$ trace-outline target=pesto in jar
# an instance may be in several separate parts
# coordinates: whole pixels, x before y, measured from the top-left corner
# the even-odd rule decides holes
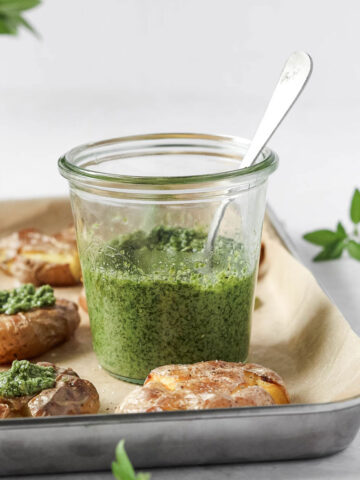
[[[161,365],[176,363],[191,363],[208,360],[243,361],[247,359],[255,279],[255,271],[248,268],[242,245],[229,238],[219,237],[216,241],[210,265],[205,259],[204,250],[207,236],[202,230],[177,227],[159,226],[147,234],[143,230],[117,238],[96,250],[95,248],[82,255],[82,268],[86,291],[94,348],[101,365],[114,375],[131,381],[142,382],[152,369]]]
[[[0,291],[0,313],[4,313],[10,315],[18,313],[20,311],[27,311],[36,308],[41,308],[54,305],[56,301],[53,288],[49,285],[44,285],[36,289],[33,284],[25,284],[12,290],[6,290]]]
[[[14,360],[10,369],[0,373],[0,397],[12,398],[21,396],[34,395],[45,389],[54,387],[56,375],[54,368],[34,364],[26,360]]]

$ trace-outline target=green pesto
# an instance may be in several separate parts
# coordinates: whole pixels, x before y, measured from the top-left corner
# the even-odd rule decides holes
[[[82,259],[82,268],[86,290],[94,347],[101,365],[115,375],[134,381],[142,381],[153,368],[161,365],[175,363],[191,363],[199,361],[217,359],[228,361],[243,361],[247,359],[250,333],[250,321],[253,303],[254,283],[254,271],[250,270],[244,258],[243,245],[229,238],[219,237],[215,244],[211,265],[203,259],[207,235],[202,230],[160,226],[153,229],[149,234],[139,231],[115,239],[102,247],[96,252],[89,252]]]
[[[45,389],[54,387],[56,375],[55,370],[51,367],[46,367],[34,364],[26,360],[14,360],[10,369],[0,373],[0,397],[7,397],[9,398],[36,394]]]
[[[56,301],[52,287],[48,285],[44,285],[36,289],[33,284],[25,284],[12,290],[6,290],[0,291],[0,313],[11,315],[21,311],[27,311],[32,309],[50,306],[54,305],[55,301]]]

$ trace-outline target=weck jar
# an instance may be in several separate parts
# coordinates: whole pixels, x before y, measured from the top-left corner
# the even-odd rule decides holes
[[[141,383],[152,369],[161,365],[179,363],[191,363],[208,360],[245,361],[248,355],[251,323],[268,177],[277,167],[277,155],[266,147],[253,166],[241,170],[241,161],[250,142],[241,138],[213,135],[185,133],[166,133],[131,136],[106,140],[74,148],[59,159],[60,172],[69,181],[71,197],[94,349],[101,366],[113,375],[124,380]],[[217,217],[221,219],[213,239],[209,234]]]

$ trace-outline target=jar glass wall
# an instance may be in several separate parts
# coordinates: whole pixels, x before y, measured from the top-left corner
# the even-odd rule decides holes
[[[150,371],[160,365],[210,360],[245,361],[248,354],[251,322],[262,226],[264,216],[267,178],[277,165],[276,155],[268,149],[264,150],[254,166],[241,170],[241,161],[249,142],[238,138],[196,134],[154,134],[114,139],[74,148],[59,160],[60,171],[69,180],[71,196],[94,348],[101,366],[119,378],[141,383]],[[215,214],[225,205],[225,211],[212,249],[208,247],[208,233]]]

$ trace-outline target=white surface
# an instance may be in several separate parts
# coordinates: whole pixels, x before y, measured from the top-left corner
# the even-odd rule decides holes
[[[360,263],[350,259],[314,265],[310,260],[318,250],[300,239],[303,233],[319,227],[334,227],[339,219],[347,220],[350,198],[355,185],[360,187],[360,160],[358,152],[358,137],[360,126],[360,64],[358,50],[360,35],[358,24],[360,6],[358,0],[240,0],[192,0],[145,0],[136,2],[132,0],[63,0],[46,3],[26,16],[43,35],[41,43],[26,33],[17,38],[0,37],[0,50],[3,68],[0,77],[0,199],[64,194],[67,190],[66,182],[57,172],[56,159],[68,149],[83,142],[136,133],[166,131],[193,131],[230,134],[251,137],[261,116],[286,58],[291,51],[301,49],[309,51],[314,58],[314,74],[303,95],[270,144],[280,154],[280,167],[270,182],[269,201],[284,224],[305,263],[311,268],[333,297],[353,327],[360,333],[360,302],[359,297]],[[339,478],[341,469],[350,472],[340,478],[352,478],[360,468],[359,440],[345,453],[323,462],[326,478]],[[222,474],[228,478],[241,478],[242,467],[236,470],[227,467]],[[248,466],[245,471],[262,478],[264,466]],[[287,466],[279,466],[285,479]],[[317,478],[316,468],[308,478]],[[278,472],[274,463],[269,472]],[[194,478],[204,478],[194,470]]]
[[[340,454],[334,456],[305,461],[277,462],[268,462],[256,464],[250,464],[176,468],[152,469],[153,470],[141,469],[152,473],[151,480],[274,480],[317,480],[321,479],[352,480],[359,480],[359,475],[357,459],[359,452],[354,443],[347,450]],[[62,475],[9,477],[2,479],[6,480],[115,480],[111,473],[96,473],[86,473]]]

